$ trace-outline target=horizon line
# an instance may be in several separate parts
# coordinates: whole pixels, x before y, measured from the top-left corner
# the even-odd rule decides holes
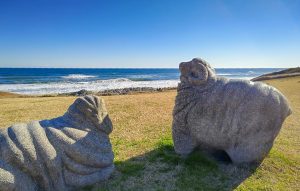
[[[128,67],[130,68],[114,67],[111,68],[107,67],[87,67],[0,67],[0,69],[180,69],[178,68],[158,68],[152,67],[154,68],[142,67]],[[299,68],[300,66],[296,66],[298,67],[284,67],[286,68],[278,67],[220,67],[216,67],[213,69],[282,69],[295,68]]]

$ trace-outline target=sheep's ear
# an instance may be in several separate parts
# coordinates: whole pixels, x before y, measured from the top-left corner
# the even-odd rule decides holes
[[[188,75],[189,71],[188,66],[188,62],[181,62],[179,65],[180,75],[181,73],[180,77],[180,81],[183,83],[188,83]]]
[[[84,124],[87,128],[91,128],[93,127],[102,131],[108,134],[112,131],[112,124],[108,116],[108,114],[103,100],[102,99],[95,96],[88,95],[88,96],[81,97],[76,99],[74,103],[70,106],[67,113],[68,117],[72,120],[73,123],[77,123],[81,125]]]
[[[206,83],[208,78],[208,71],[206,66],[208,65],[200,59],[193,59],[191,62],[191,67],[188,69],[190,69],[188,77],[188,80],[190,84],[195,86],[199,86]]]

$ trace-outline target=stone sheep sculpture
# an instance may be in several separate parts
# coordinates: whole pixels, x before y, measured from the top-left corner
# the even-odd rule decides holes
[[[49,120],[35,121],[25,124],[16,124],[10,127],[4,129],[0,129],[0,191],[30,191],[37,190],[58,191],[75,189],[95,183],[109,178],[114,169],[113,161],[114,157],[111,144],[108,136],[112,131],[112,124],[107,113],[103,100],[93,96],[87,96],[77,99],[63,116]]]
[[[259,162],[267,155],[271,148],[275,139],[279,132],[286,117],[291,114],[291,110],[285,96],[273,87],[260,82],[252,82],[248,80],[232,80],[216,76],[215,71],[206,61],[196,58],[189,62],[182,62],[179,67],[181,74],[175,106],[173,112],[173,119],[172,134],[176,153],[186,155],[190,153],[197,147],[212,151],[222,151],[227,153],[233,163],[255,162]]]

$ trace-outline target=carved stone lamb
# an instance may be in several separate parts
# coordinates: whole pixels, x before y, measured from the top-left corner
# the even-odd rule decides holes
[[[172,128],[175,151],[179,154],[186,155],[192,152],[195,147],[225,151],[234,163],[253,162],[261,161],[269,152],[273,144],[274,140],[278,134],[285,118],[291,114],[291,110],[285,96],[273,87],[260,82],[252,82],[248,80],[231,80],[221,77],[216,76],[215,71],[208,63],[201,59],[194,59],[189,62],[182,62],[179,67],[181,74],[180,78],[181,82],[178,86],[178,93],[173,114],[173,126]]]
[[[22,191],[45,190],[50,191],[63,190],[67,190],[93,184],[99,181],[109,178],[114,169],[113,161],[114,157],[108,134],[112,132],[112,124],[108,116],[103,100],[93,96],[87,96],[77,99],[63,116],[51,120],[35,121],[25,124],[16,124],[5,129],[0,129],[0,191]]]

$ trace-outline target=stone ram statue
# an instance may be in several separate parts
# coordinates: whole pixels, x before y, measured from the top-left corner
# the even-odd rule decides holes
[[[0,129],[0,191],[26,191],[41,190],[54,191],[69,190],[92,184],[109,178],[114,169],[113,161],[114,157],[111,144],[108,136],[112,130],[112,123],[108,116],[103,100],[93,96],[87,96],[77,99],[63,116],[49,120],[35,121],[25,124],[16,124],[8,128]]]
[[[179,67],[181,74],[175,106],[173,112],[173,123],[172,132],[175,150],[179,154],[186,155],[192,152],[195,147],[205,148],[205,150],[225,151],[233,163],[252,162],[259,162],[267,155],[271,148],[275,139],[279,132],[285,118],[291,114],[291,110],[285,96],[273,87],[260,82],[252,82],[248,80],[232,80],[216,76],[215,71],[208,63],[201,59],[194,59],[189,62],[182,62]]]

